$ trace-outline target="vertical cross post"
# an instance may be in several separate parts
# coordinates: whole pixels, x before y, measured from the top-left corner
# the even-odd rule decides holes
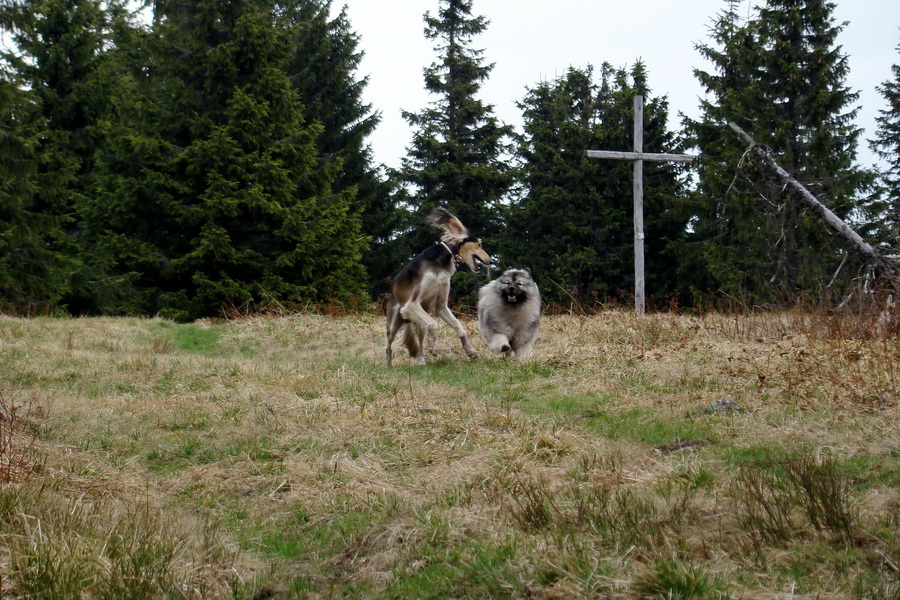
[[[634,234],[634,250],[635,288],[634,292],[635,310],[638,314],[644,314],[646,309],[645,296],[644,255],[643,188],[643,161],[640,157],[643,151],[643,98],[640,94],[634,97],[634,132],[633,151],[638,157],[633,162]]]
[[[635,255],[634,259],[635,275],[635,311],[640,314],[646,313],[646,300],[644,270],[644,236],[643,209],[643,161],[692,162],[694,156],[682,154],[643,153],[643,96],[637,95],[634,99],[634,137],[633,152],[627,152],[592,150],[587,150],[586,155],[591,158],[597,158],[627,160],[633,161],[634,230],[634,241]]]

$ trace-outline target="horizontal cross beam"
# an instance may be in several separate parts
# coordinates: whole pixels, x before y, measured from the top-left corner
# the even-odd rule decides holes
[[[693,161],[694,156],[685,154],[648,153],[638,152],[622,152],[616,151],[586,150],[587,157],[592,158],[620,159],[625,160],[663,161],[682,162],[688,163]]]
[[[628,160],[633,161],[634,177],[633,185],[634,195],[634,239],[635,261],[635,309],[638,314],[643,314],[645,310],[644,251],[643,196],[643,167],[644,161],[674,162],[691,163],[695,157],[685,154],[643,153],[643,95],[635,95],[634,100],[634,152],[586,150],[586,157],[593,158]]]

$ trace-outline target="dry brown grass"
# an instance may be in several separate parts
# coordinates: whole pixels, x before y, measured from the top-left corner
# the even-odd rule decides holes
[[[64,593],[95,597],[160,597],[210,598],[305,597],[720,598],[898,598],[900,505],[899,349],[894,339],[875,336],[855,317],[778,314],[688,316],[611,311],[592,316],[546,316],[534,358],[520,363],[489,356],[482,342],[478,361],[465,359],[451,331],[441,328],[442,359],[421,369],[402,357],[393,369],[383,367],[383,318],[367,314],[337,318],[303,314],[179,325],[157,319],[0,319],[0,476],[0,587],[4,596],[54,597],[42,581],[66,565],[81,565]],[[741,408],[710,412],[711,402],[727,399]]]

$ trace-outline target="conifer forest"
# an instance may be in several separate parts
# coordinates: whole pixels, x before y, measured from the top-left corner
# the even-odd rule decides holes
[[[365,46],[347,11],[327,0],[152,1],[138,8],[121,0],[3,0],[0,5],[0,276],[0,311],[17,315],[156,315],[180,321],[281,307],[367,307],[382,299],[398,269],[435,238],[423,219],[436,206],[454,213],[489,245],[498,260],[530,266],[549,306],[593,306],[627,301],[634,288],[631,166],[628,162],[590,160],[584,148],[630,148],[633,96],[644,95],[644,152],[691,152],[695,164],[649,163],[644,166],[648,307],[792,306],[809,298],[835,306],[861,286],[889,286],[893,283],[818,220],[726,125],[736,123],[826,206],[887,258],[894,254],[900,222],[900,66],[885,63],[876,139],[864,140],[853,122],[858,94],[845,84],[849,69],[831,1],[766,0],[750,14],[733,0],[710,18],[709,36],[696,50],[710,68],[694,72],[706,93],[699,118],[674,121],[665,96],[642,61],[620,68],[605,62],[570,67],[556,78],[534,83],[517,101],[524,122],[520,131],[500,121],[479,93],[493,70],[478,37],[489,25],[473,0],[434,0],[424,16],[424,32],[436,50],[422,80],[432,102],[404,115],[413,137],[399,169],[376,164],[368,138],[379,124],[379,108],[364,101],[367,78],[358,73]],[[863,143],[879,155],[883,169],[859,165],[855,156]],[[476,285],[460,278],[453,300],[470,305]]]

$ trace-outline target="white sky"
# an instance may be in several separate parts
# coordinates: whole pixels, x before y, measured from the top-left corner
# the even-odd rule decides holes
[[[701,90],[692,68],[710,69],[694,48],[697,43],[712,44],[708,30],[717,15],[726,8],[726,0],[614,0],[473,0],[473,15],[483,15],[491,21],[486,31],[472,40],[471,48],[484,50],[484,62],[496,64],[478,97],[493,106],[496,117],[520,130],[521,114],[515,103],[524,97],[526,89],[543,80],[553,80],[571,66],[581,68],[606,62],[617,68],[630,66],[640,59],[646,64],[652,96],[668,95],[672,130],[680,128],[679,112],[697,118]],[[370,139],[376,162],[397,168],[412,139],[412,132],[401,116],[401,109],[416,113],[435,99],[423,90],[423,69],[438,59],[431,43],[424,38],[424,12],[437,13],[438,0],[334,0],[334,11],[345,5],[352,30],[360,35],[360,49],[366,53],[357,76],[370,76],[365,97],[382,116],[381,124]],[[858,149],[860,164],[868,167],[876,162],[865,141],[874,137],[876,115],[888,105],[874,87],[892,79],[891,66],[900,62],[900,0],[836,0],[835,23],[849,22],[837,41],[849,58],[850,72],[845,84],[860,93],[858,125],[865,130]],[[746,0],[740,11],[749,10],[750,2]]]

